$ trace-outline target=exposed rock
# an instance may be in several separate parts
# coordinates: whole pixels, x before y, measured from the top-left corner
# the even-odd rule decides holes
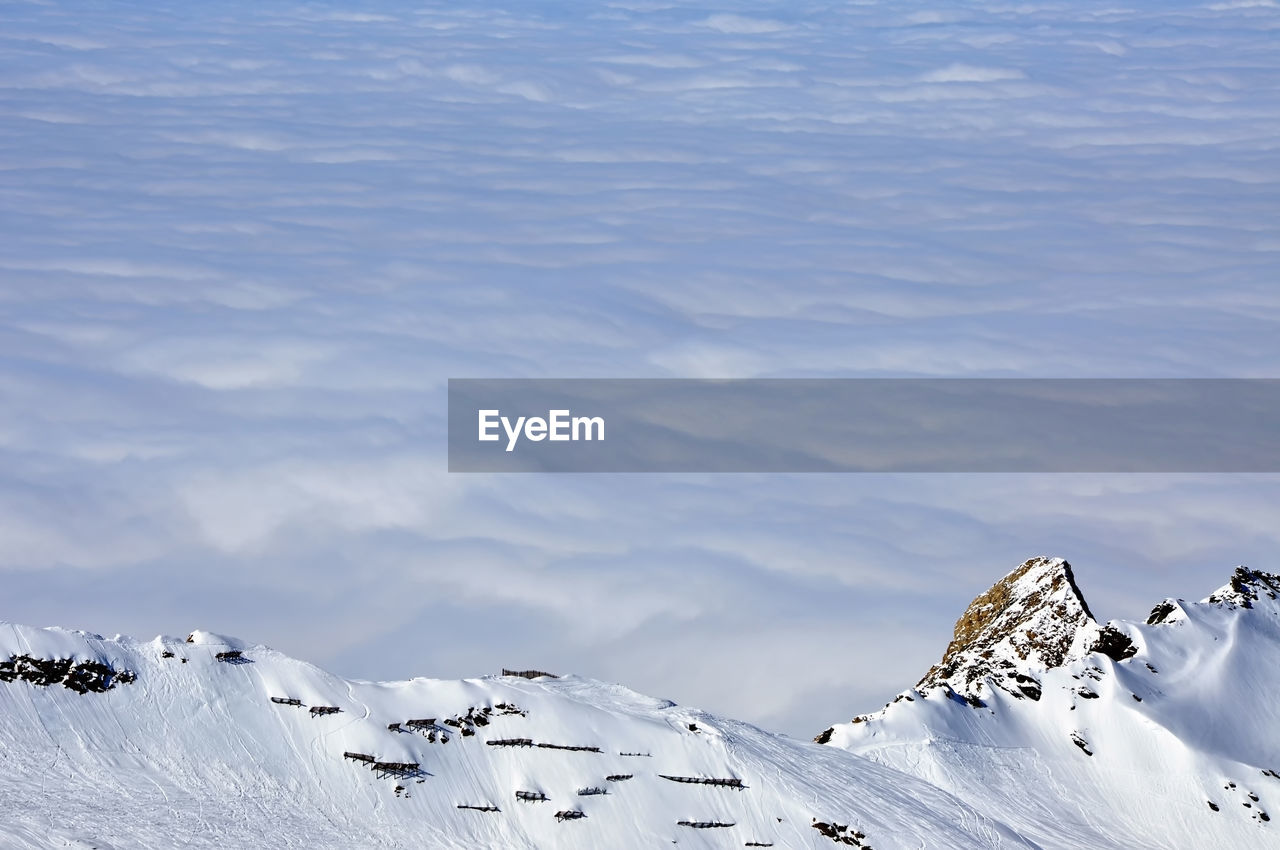
[[[1280,576],[1240,566],[1236,568],[1228,584],[1211,594],[1205,601],[1211,603],[1234,605],[1244,608],[1253,608],[1253,603],[1264,597],[1275,601],[1280,595]]]
[[[830,822],[820,821],[815,818],[812,823],[813,828],[825,837],[830,838],[833,842],[867,850],[872,849],[863,843],[866,837],[864,833],[847,825]]]
[[[1138,648],[1129,636],[1109,624],[1101,630],[1090,651],[1104,654],[1118,662],[1132,657],[1137,654]]]
[[[1077,586],[1070,565],[1062,559],[1040,557],[1028,560],[973,601],[955,625],[954,635],[940,663],[934,666],[916,686],[920,692],[947,686],[972,705],[982,705],[980,697],[988,681],[1019,698],[1039,699],[1041,685],[1034,673],[1058,667],[1088,655],[1099,641],[1102,633]]]
[[[116,685],[132,683],[137,677],[129,670],[118,671],[102,661],[85,661],[77,662],[70,658],[56,659],[42,659],[24,655],[13,655],[8,659],[0,662],[0,681],[9,682],[20,680],[37,686],[46,687],[59,684],[80,694],[91,692],[100,693],[113,689]]]
[[[1019,692],[1028,698],[1037,701],[1041,698],[1042,690],[1039,682],[1030,676],[1022,673],[1014,673],[1012,677]]]
[[[1071,740],[1085,755],[1090,756],[1094,754],[1085,738],[1078,732],[1073,732],[1071,735]]]
[[[1154,625],[1169,622],[1172,614],[1178,610],[1178,605],[1173,599],[1167,599],[1153,608],[1146,622],[1149,625]]]

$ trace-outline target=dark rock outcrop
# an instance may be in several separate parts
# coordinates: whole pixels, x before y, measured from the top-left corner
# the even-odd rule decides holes
[[[1205,601],[1212,603],[1234,605],[1244,608],[1253,608],[1253,603],[1264,597],[1271,600],[1280,599],[1280,576],[1240,566],[1236,568],[1228,584],[1211,594]]]
[[[101,661],[76,661],[70,658],[54,659],[43,659],[24,655],[13,655],[8,659],[0,662],[0,682],[24,681],[40,687],[60,685],[81,694],[92,692],[101,693],[112,689],[119,684],[127,684],[136,680],[135,674],[127,670],[120,671]]]

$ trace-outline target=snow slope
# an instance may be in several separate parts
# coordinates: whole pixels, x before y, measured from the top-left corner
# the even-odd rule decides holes
[[[952,793],[1044,847],[1240,848],[1280,846],[1280,826],[1270,815],[1280,811],[1280,578],[1239,567],[1230,583],[1199,603],[1166,599],[1145,622],[1114,621],[1103,628],[1092,618],[1065,560],[1041,558],[1028,561],[977,599],[957,624],[956,637],[942,662],[880,712],[859,716],[818,736],[818,741],[904,771]]]
[[[143,643],[71,631],[0,625],[0,847],[647,848],[674,843],[684,847],[1041,848],[1280,848],[1280,705],[1280,577],[1239,568],[1228,584],[1200,603],[1166,599],[1145,622],[1096,622],[1065,560],[1038,558],[1027,561],[975,600],[960,620],[942,661],[883,710],[824,731],[817,743],[799,742],[609,684],[568,676],[494,676],[464,681],[350,682],[269,649],[205,632]]]
[[[490,677],[460,681],[415,680],[383,683],[347,681],[266,648],[203,632],[145,642],[0,623],[0,660],[18,660],[0,671],[0,744],[0,846],[129,848],[214,847],[648,848],[676,843],[685,848],[740,847],[752,842],[780,847],[864,846],[878,848],[1031,846],[994,820],[928,783],[847,752],[789,739],[599,682],[575,678]],[[100,663],[76,691],[62,685],[50,659]],[[366,754],[384,763],[418,763],[422,773],[382,777],[346,752]],[[659,776],[742,780],[746,789],[672,781]],[[547,802],[518,802],[516,791],[547,795]],[[600,752],[555,749],[537,744],[600,748]],[[680,826],[678,821],[733,824],[723,827]],[[534,746],[495,746],[503,740],[526,739]],[[412,719],[437,721],[410,731],[403,724]],[[336,706],[341,712],[311,716],[316,706]],[[586,788],[604,788],[608,794],[579,796]],[[557,819],[566,811],[582,811],[581,819]],[[459,808],[497,806],[497,812]]]

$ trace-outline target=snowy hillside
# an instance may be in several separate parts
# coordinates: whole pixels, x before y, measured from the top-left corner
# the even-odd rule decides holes
[[[647,848],[676,843],[683,847],[1026,847],[1006,829],[927,783],[836,749],[791,740],[599,682],[574,678],[499,676],[461,681],[353,682],[264,648],[203,632],[146,642],[0,624],[0,837],[4,848],[63,846],[110,848],[220,847]]]
[[[531,672],[464,681],[349,682],[272,650],[204,632],[142,643],[63,630],[0,624],[0,847],[418,847],[449,848],[854,847],[1227,848],[1280,846],[1280,700],[1280,577],[1239,568],[1228,584],[1199,604],[1166,599],[1144,623],[1095,621],[1065,560],[1038,558],[1027,561],[975,600],[962,617],[941,662],[885,709],[824,731],[815,743],[799,742],[600,682]]]
[[[1280,847],[1280,761],[1280,578],[1239,567],[1226,585],[1198,604],[1166,599],[1142,622],[1115,621],[1103,627],[1093,619],[1065,560],[1040,558],[1028,561],[975,600],[957,623],[955,636],[942,661],[883,710],[824,731],[816,740],[904,771],[949,791],[1046,848],[1114,847],[1209,848]]]

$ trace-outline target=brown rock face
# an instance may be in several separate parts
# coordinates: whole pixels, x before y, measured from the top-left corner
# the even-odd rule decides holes
[[[934,666],[916,686],[920,691],[946,685],[971,702],[980,702],[986,678],[1015,696],[1039,699],[1040,689],[1035,671],[1054,668],[1087,655],[1099,640],[1100,630],[1076,584],[1070,565],[1063,559],[1041,557],[1030,559],[978,596],[956,623],[954,635],[940,663]]]

